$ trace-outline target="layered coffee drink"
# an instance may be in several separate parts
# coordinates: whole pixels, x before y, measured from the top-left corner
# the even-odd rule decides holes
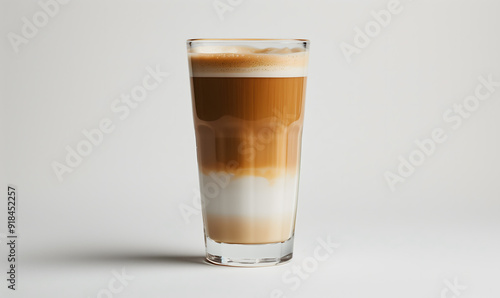
[[[289,46],[260,48],[246,45],[205,45],[190,48],[189,56],[193,104],[204,226],[207,241],[229,244],[265,244],[286,242],[293,237],[297,202],[306,77],[308,57],[307,47],[297,47]]]

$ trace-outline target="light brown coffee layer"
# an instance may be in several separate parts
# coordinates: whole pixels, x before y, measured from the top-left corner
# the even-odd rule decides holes
[[[205,232],[213,241],[235,244],[257,244],[274,243],[286,241],[292,236],[294,228],[294,217],[290,215],[286,216],[282,215],[274,217],[262,218],[242,217],[220,216],[210,215],[206,218],[205,227]]]
[[[306,78],[302,77],[270,78],[236,78],[232,77],[224,78],[193,77],[192,81],[194,110],[199,164],[201,171],[207,174],[213,171],[218,172],[225,172],[237,175],[253,175],[265,177],[270,179],[283,174],[292,174],[297,170],[300,159],[300,151]]]

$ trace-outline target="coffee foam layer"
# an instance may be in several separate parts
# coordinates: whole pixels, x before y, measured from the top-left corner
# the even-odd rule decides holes
[[[276,178],[271,181],[263,177],[253,176],[249,175],[241,177],[236,176],[223,172],[213,172],[208,175],[201,172],[199,174],[201,189],[201,198],[204,203],[204,212],[209,215],[240,217],[259,218],[288,216],[295,213],[297,194],[298,196],[298,175],[286,175]]]
[[[199,46],[191,49],[189,55],[191,74],[192,77],[303,77],[307,75],[308,52],[301,48],[269,48],[261,49],[244,46]]]

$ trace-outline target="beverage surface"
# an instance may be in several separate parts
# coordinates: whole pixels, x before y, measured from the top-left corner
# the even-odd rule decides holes
[[[261,49],[245,46],[200,46],[191,49],[189,54],[191,66],[191,76],[196,77],[228,77],[232,76],[241,77],[301,77],[306,76],[308,58],[308,54],[303,48],[269,48]]]

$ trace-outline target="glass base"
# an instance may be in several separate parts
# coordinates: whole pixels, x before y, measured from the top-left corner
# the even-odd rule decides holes
[[[206,237],[206,258],[208,262],[218,265],[245,267],[256,267],[271,266],[285,263],[292,259],[293,253],[293,236],[284,242],[264,244],[232,244],[216,242],[207,236]]]

